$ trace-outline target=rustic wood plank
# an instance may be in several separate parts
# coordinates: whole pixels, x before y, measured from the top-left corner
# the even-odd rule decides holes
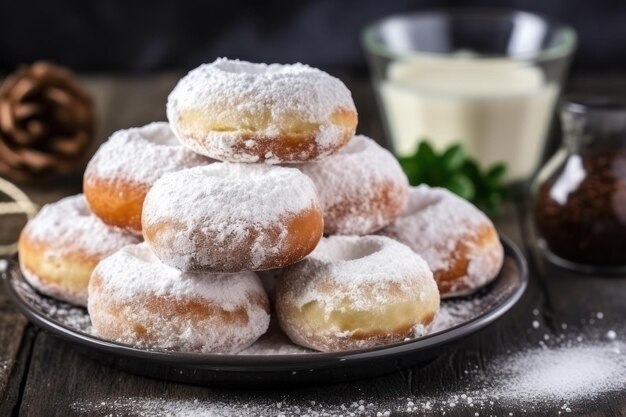
[[[102,365],[78,353],[68,345],[52,336],[42,332],[35,343],[31,366],[20,412],[24,416],[56,416],[79,415],[93,416],[108,415],[142,415],[142,411],[151,410],[159,406],[169,410],[179,407],[191,407],[197,410],[208,410],[218,414],[228,411],[230,407],[240,407],[242,415],[270,409],[275,410],[270,415],[279,412],[278,403],[285,404],[281,408],[288,409],[298,405],[303,410],[321,402],[327,402],[326,407],[340,409],[341,403],[350,406],[350,401],[374,401],[384,393],[398,395],[410,395],[402,376],[398,373],[386,377],[327,387],[314,387],[266,391],[262,390],[237,390],[213,389],[172,383],[131,375]]]
[[[25,366],[28,361],[28,353],[30,349],[31,338],[24,337],[27,325],[27,320],[10,303],[4,289],[4,283],[0,278],[0,415],[9,415],[17,404],[21,384],[24,377]],[[26,352],[26,356],[20,357],[20,351]]]

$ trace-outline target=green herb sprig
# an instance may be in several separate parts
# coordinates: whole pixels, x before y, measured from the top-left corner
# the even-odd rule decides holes
[[[507,190],[503,183],[504,176],[506,172],[506,166],[502,163],[494,164],[483,171],[474,159],[467,156],[462,146],[458,144],[452,145],[439,155],[426,140],[422,140],[413,155],[399,158],[400,163],[408,177],[411,185],[427,184],[431,186],[443,187],[470,201],[482,210],[490,214],[496,214],[500,212],[503,200],[507,197]]]

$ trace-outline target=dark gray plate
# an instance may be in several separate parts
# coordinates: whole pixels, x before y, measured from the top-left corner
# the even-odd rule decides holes
[[[389,373],[430,359],[440,353],[443,346],[452,344],[498,319],[520,299],[526,287],[528,278],[526,261],[520,251],[508,239],[504,238],[505,260],[502,270],[496,280],[472,296],[443,301],[441,310],[430,334],[420,338],[374,348],[330,353],[318,353],[294,346],[274,324],[268,333],[250,348],[237,355],[215,354],[198,354],[159,350],[148,350],[101,339],[92,333],[90,321],[86,310],[40,295],[24,279],[15,261],[2,273],[9,296],[21,311],[35,324],[61,338],[74,344],[77,349],[102,362],[133,373],[156,378],[193,384],[267,387],[272,385],[342,381]]]

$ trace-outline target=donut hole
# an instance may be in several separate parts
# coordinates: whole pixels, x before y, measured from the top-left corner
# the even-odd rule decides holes
[[[244,61],[232,60],[219,60],[212,64],[216,68],[226,73],[243,74],[263,74],[269,71],[270,67],[266,65],[252,63]]]
[[[338,239],[329,239],[324,242],[324,244],[318,247],[318,255],[328,261],[355,261],[372,255],[378,252],[382,249],[382,245],[379,241],[363,239],[352,239],[348,240]]]
[[[309,67],[299,64],[288,65],[255,63],[244,61],[223,59],[215,61],[213,64],[209,64],[209,65],[225,73],[258,75],[271,74],[282,74],[286,77],[293,76],[294,73],[311,71]]]

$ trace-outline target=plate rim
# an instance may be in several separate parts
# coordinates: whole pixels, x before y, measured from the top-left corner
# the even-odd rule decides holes
[[[519,286],[510,295],[494,308],[468,321],[445,330],[415,339],[377,347],[339,352],[315,352],[303,354],[251,355],[229,354],[211,354],[150,350],[110,341],[76,331],[31,308],[29,304],[19,295],[11,283],[10,275],[15,268],[19,268],[15,259],[7,266],[3,273],[8,298],[29,321],[59,338],[86,348],[121,357],[153,361],[163,364],[217,371],[277,371],[332,367],[346,361],[355,362],[390,357],[404,356],[411,353],[418,354],[421,350],[430,349],[457,341],[483,328],[496,321],[512,308],[522,297],[528,285],[528,263],[521,250],[507,236],[499,235],[506,254],[513,258],[519,270],[520,280]]]

